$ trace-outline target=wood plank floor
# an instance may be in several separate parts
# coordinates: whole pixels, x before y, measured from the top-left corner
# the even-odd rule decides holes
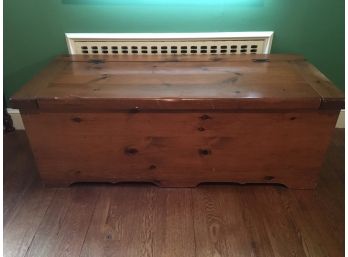
[[[322,170],[319,186],[316,190],[289,190],[281,186],[243,185],[224,184],[220,185],[203,185],[193,189],[162,189],[146,184],[124,184],[116,185],[98,184],[76,185],[69,188],[43,188],[38,179],[26,136],[23,131],[4,135],[4,257],[56,257],[60,256],[75,257],[158,257],[231,257],[262,256],[267,257],[308,256],[313,257],[330,256],[335,257],[344,256],[344,130],[337,129],[335,133]]]

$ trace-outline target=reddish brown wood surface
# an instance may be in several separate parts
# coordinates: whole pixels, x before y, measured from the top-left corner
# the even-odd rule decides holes
[[[42,179],[48,184],[65,185],[82,181],[101,181],[110,182],[133,181],[148,181],[162,186],[177,187],[195,186],[201,182],[232,181],[241,183],[256,182],[285,184],[292,188],[313,188],[339,111],[344,102],[343,95],[318,71],[301,57],[294,55],[237,55],[233,56],[100,56],[71,56],[59,57],[39,75],[21,89],[11,100],[14,107],[20,108]]]
[[[283,257],[287,256],[310,257],[344,256],[344,217],[345,203],[344,190],[345,162],[344,129],[336,129],[321,170],[318,186],[315,190],[291,190],[278,186],[263,186],[248,185],[240,186],[232,184],[204,185],[195,188],[175,189],[160,188],[145,184],[119,184],[114,186],[99,184],[82,184],[66,188],[54,189],[45,188],[38,181],[30,148],[24,131],[18,131],[4,135],[4,211],[4,219],[4,257],[49,257],[58,256],[81,257],[133,257],[137,256],[168,257],[203,257],[214,256],[225,257],[238,256]]]
[[[157,57],[137,56],[126,57],[122,56],[99,57],[87,56],[60,57],[37,77],[22,88],[11,100],[13,107],[22,109],[35,108],[45,111],[85,110],[93,107],[94,111],[132,110],[137,107],[140,111],[154,110],[233,110],[284,109],[316,109],[329,106],[339,108],[343,103],[343,96],[328,80],[324,84],[312,83],[313,79],[323,79],[321,75],[313,69],[299,69],[298,66],[307,65],[302,57],[287,55],[247,55],[243,56],[191,56]],[[266,58],[266,62],[254,61]]]
[[[119,182],[124,181],[146,181],[165,186],[175,187],[194,186],[202,182],[221,182],[225,181],[245,183],[249,182],[282,183],[294,188],[313,188],[337,117],[337,112],[317,112],[261,113],[138,113],[134,114],[122,113],[54,113],[24,114],[23,118],[42,179],[48,184],[67,185],[74,182],[89,181]]]
[[[165,62],[226,62],[243,61],[258,60],[283,61],[302,61],[306,59],[303,56],[294,54],[260,54],[246,55],[243,54],[239,55],[168,55],[170,56],[162,55],[143,55],[139,56],[135,55],[73,55],[64,55],[57,58],[68,62],[72,61],[76,62],[80,62],[100,60],[107,62],[135,62],[139,61],[152,62],[156,61]]]
[[[344,105],[343,96],[342,92],[331,83],[318,69],[311,64],[307,62],[295,62],[294,65],[302,75],[303,77],[322,98],[320,109],[344,109]]]

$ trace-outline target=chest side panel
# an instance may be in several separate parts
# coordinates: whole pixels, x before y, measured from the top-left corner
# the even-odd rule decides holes
[[[152,181],[163,183],[170,181],[193,181],[197,182],[214,181],[271,182],[278,182],[296,175],[301,178],[318,173],[338,112],[237,113],[203,113],[195,112],[193,113],[50,113],[24,114],[24,120],[41,175],[45,178],[54,178],[71,182],[84,181]]]

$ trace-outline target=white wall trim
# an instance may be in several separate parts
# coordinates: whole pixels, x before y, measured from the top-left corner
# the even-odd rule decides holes
[[[25,128],[22,120],[21,115],[18,109],[7,108],[7,110],[11,117],[13,122],[13,126],[14,126],[16,130],[24,130]]]
[[[341,110],[341,111],[336,124],[336,128],[345,128],[345,110]]]
[[[262,40],[263,49],[261,53],[269,55],[271,48],[274,31],[256,31],[254,32],[215,32],[193,33],[65,33],[68,49],[70,54],[82,54],[77,50],[81,41],[86,45],[88,41],[92,41],[95,45],[99,42],[105,41],[104,46],[106,42],[121,42],[125,43],[129,41],[131,45],[135,42],[151,42],[152,44],[156,41],[162,42],[163,41],[173,41],[172,43],[179,41],[190,41],[194,42],[201,41],[239,41],[243,41]],[[140,52],[136,54],[141,54]]]
[[[254,39],[259,38],[268,38],[272,40],[274,32],[272,31],[257,31],[253,32],[214,32],[192,33],[65,33],[66,39],[69,40],[83,40],[94,39],[98,40],[105,39],[130,40],[147,40],[175,39],[227,39],[234,38],[238,39],[245,38],[250,38]]]
[[[8,108],[8,113],[10,114],[13,121],[14,127],[18,130],[24,130],[25,128],[19,111],[20,110]],[[336,124],[336,128],[345,128],[345,110],[341,110],[341,111]]]

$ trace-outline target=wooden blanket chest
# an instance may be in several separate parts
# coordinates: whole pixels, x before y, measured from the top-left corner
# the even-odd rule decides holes
[[[273,183],[284,184],[291,188],[302,189],[314,188],[339,112],[344,106],[343,95],[327,78],[301,56],[293,55],[178,56],[76,56],[60,56],[14,95],[10,100],[13,107],[20,110],[42,181],[49,185],[65,186],[77,182],[107,182],[138,181],[151,182],[164,187],[192,187],[204,182]]]

